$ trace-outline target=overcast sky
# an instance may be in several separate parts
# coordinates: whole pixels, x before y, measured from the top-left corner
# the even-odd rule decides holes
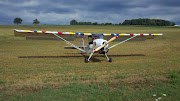
[[[19,17],[23,19],[22,25],[23,24],[32,24],[33,20],[37,18],[40,22],[40,24],[66,25],[69,25],[69,22],[73,19],[77,20],[79,22],[89,22],[87,21],[94,22],[103,23],[110,22],[115,24],[122,23],[124,20],[129,19],[147,18],[154,19],[162,19],[171,21],[177,23],[175,24],[180,24],[180,0],[0,0],[0,25],[12,25],[13,23],[14,18]]]

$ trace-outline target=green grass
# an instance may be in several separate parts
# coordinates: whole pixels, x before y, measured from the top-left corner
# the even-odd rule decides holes
[[[117,73],[115,77],[115,79],[121,79],[129,77],[129,74],[123,74]]]
[[[142,100],[151,100],[151,101],[159,98],[160,96],[161,98],[161,100],[166,101],[172,100],[174,101],[180,99],[179,95],[178,95],[180,90],[176,90],[180,87],[179,86],[180,83],[176,84],[173,88],[172,86],[162,82],[154,82],[150,84],[154,86],[155,87],[152,87],[147,84],[138,84],[130,86],[121,85],[121,83],[112,84],[103,86],[101,85],[94,84],[86,85],[88,84],[83,84],[73,83],[69,85],[63,86],[59,88],[45,88],[42,90],[38,92],[33,93],[28,95],[22,96],[13,96],[15,97],[8,99],[13,101],[15,100],[22,101],[26,100],[26,101],[47,100],[72,100],[96,100],[111,101],[109,100],[118,101],[123,101]],[[111,88],[111,86],[113,86],[120,85],[116,88]],[[165,95],[165,96],[163,95],[164,93]],[[157,96],[152,96],[155,95]]]
[[[1,25],[0,29],[0,100],[7,100],[46,100],[55,99],[73,100],[72,98],[79,100],[93,100],[97,99],[102,100],[149,100],[151,101],[156,99],[156,97],[152,97],[153,94],[157,94],[157,96],[162,96],[163,92],[168,95],[162,98],[164,100],[172,100],[179,101],[179,88],[180,54],[180,28],[175,27],[139,26],[91,26],[93,25],[85,26],[72,26],[50,25],[18,25],[20,26],[12,25]],[[12,29],[46,30],[51,31],[87,32],[96,33],[163,33],[163,36],[159,36],[154,39],[150,39],[142,42],[128,42],[111,49],[108,54],[113,59],[112,63],[107,62],[106,57],[97,57],[88,63],[84,63],[84,58],[80,55],[78,50],[64,50],[65,43],[61,41],[51,40],[27,40],[23,37],[15,37]],[[80,46],[80,39],[76,39],[73,43]],[[115,41],[109,44],[112,45],[117,43]],[[88,43],[88,40],[84,41]]]

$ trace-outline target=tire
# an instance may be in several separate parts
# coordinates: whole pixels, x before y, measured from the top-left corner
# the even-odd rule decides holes
[[[88,63],[88,59],[86,57],[85,59],[85,63]]]
[[[109,62],[112,62],[112,58],[109,58]]]

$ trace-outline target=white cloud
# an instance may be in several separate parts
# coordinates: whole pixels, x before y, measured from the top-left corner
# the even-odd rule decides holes
[[[76,1],[71,2],[71,0],[67,1],[59,0],[42,0],[44,1],[36,0],[29,0],[22,2],[19,0],[15,0],[18,2],[11,2],[14,0],[8,0],[4,1],[0,0],[0,13],[1,13],[0,17],[4,19],[6,17],[12,20],[12,22],[15,17],[19,17],[23,19],[23,24],[32,24],[32,21],[37,18],[41,23],[39,24],[69,24],[69,23],[72,19],[76,19],[76,20],[81,22],[86,21],[102,23],[110,22],[118,24],[119,22],[123,23],[122,22],[127,19],[148,18],[164,19],[167,20],[180,22],[179,20],[180,14],[180,7],[176,6],[175,7],[171,6],[168,6],[160,5],[154,2],[146,2],[143,0],[137,1],[133,0],[127,1],[116,0],[110,1],[106,0],[88,1],[89,0],[83,1],[84,0]]]
[[[14,3],[7,1],[0,1],[0,4],[8,6],[21,7],[28,7],[37,6],[41,4],[36,0],[29,0],[31,1],[27,1],[20,3]]]

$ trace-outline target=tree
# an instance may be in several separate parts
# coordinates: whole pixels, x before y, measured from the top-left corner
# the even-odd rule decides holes
[[[34,21],[33,19],[33,24],[37,25],[37,24],[41,23],[36,19]]]
[[[86,22],[86,25],[92,25],[92,22]]]
[[[106,25],[103,23],[101,23],[101,25]]]
[[[95,22],[94,21],[93,25],[97,25],[99,23]]]
[[[13,24],[17,24],[17,25],[22,23],[23,20],[20,18],[15,18],[13,22],[15,23]]]
[[[73,19],[70,23],[70,25],[77,25],[79,23],[77,21]]]
[[[172,27],[173,26],[176,25],[175,22],[171,22]]]
[[[105,25],[112,25],[112,23],[105,23]]]
[[[152,19],[150,22],[150,25],[154,26],[158,25],[156,23],[156,19]]]
[[[147,25],[160,26],[168,26],[173,25],[172,22],[166,20],[158,19],[154,19],[142,18],[144,19],[139,18],[139,19],[126,20],[121,24],[124,25]]]
[[[121,24],[124,25],[131,25],[131,20],[126,20]]]
[[[81,25],[85,25],[85,23],[84,22],[80,22],[77,24]]]

